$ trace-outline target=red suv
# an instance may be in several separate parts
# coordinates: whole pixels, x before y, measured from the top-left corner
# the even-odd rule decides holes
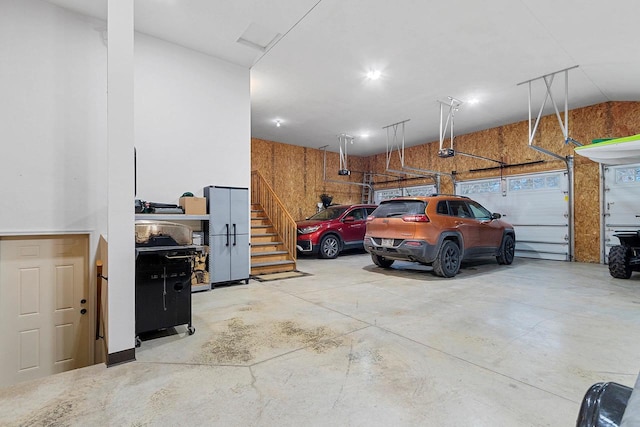
[[[385,200],[367,219],[365,242],[365,250],[371,254],[373,262],[380,267],[389,268],[395,260],[411,261],[432,266],[434,274],[444,277],[454,277],[458,272],[461,261],[478,257],[495,257],[498,263],[508,265],[512,263],[515,251],[515,232],[512,225],[500,219],[501,215],[497,213],[492,213],[476,202],[464,196],[448,195],[433,195],[429,197],[408,197]]]
[[[299,252],[307,254],[318,254],[323,258],[335,259],[342,250],[353,248],[362,248],[366,226],[366,218],[376,209],[377,205],[363,204],[355,205],[332,205],[314,215],[306,220],[297,222],[297,248]]]

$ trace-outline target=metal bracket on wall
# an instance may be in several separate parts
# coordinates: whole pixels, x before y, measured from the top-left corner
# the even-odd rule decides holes
[[[452,157],[456,155],[461,155],[481,160],[485,160],[497,163],[501,165],[505,164],[504,162],[491,158],[474,154],[462,152],[454,149],[454,141],[455,137],[454,130],[454,120],[455,114],[460,108],[463,102],[452,97],[448,97],[449,102],[438,101],[440,104],[440,135],[438,156],[442,158]],[[449,139],[449,147],[445,148],[444,145],[448,129],[450,134]],[[447,110],[447,115],[446,120],[444,114],[445,110]]]
[[[371,193],[373,190],[372,184],[363,183],[347,181],[331,180],[327,179],[326,174],[326,153],[327,145],[318,148],[323,150],[323,181],[328,183],[345,184],[349,185],[364,186],[368,188]],[[351,170],[348,170],[349,173],[342,173],[341,174],[339,170],[339,175],[350,175]],[[341,169],[343,165],[341,157]],[[346,167],[346,162],[345,165]]]
[[[449,102],[439,101],[440,105],[440,119],[439,142],[439,147],[438,156],[445,158],[454,156],[454,118],[455,114],[459,109],[463,102],[452,97],[448,97]],[[450,143],[448,148],[444,148],[444,143],[448,129],[450,132]],[[447,112],[446,120],[444,114],[446,108]]]
[[[350,169],[349,171],[347,160],[348,162],[347,148],[349,144],[353,144],[355,139],[354,137],[344,133],[343,133],[338,136],[338,138],[340,167],[339,168],[338,175],[350,175]]]
[[[397,151],[400,161],[401,167],[404,167],[404,155],[405,133],[405,124],[411,119],[407,119],[402,121],[389,125],[383,127],[382,129],[386,130],[387,135],[386,156],[386,169],[389,169],[391,158],[394,151]],[[397,135],[399,130],[401,130],[401,134]]]
[[[581,146],[579,142],[569,137],[568,108],[568,87],[569,81],[568,72],[573,69],[578,68],[578,65],[571,67],[538,77],[519,83],[518,86],[528,84],[528,120],[529,126],[528,143],[531,148],[561,160],[566,161],[565,157],[541,147],[535,146],[533,143],[543,112],[548,100],[550,100],[554,108],[556,116],[562,132],[565,144],[570,143]],[[541,80],[543,81],[545,86],[545,96],[534,123],[532,115],[532,83]],[[552,92],[552,85],[557,74],[564,74],[564,121],[561,116],[558,106]]]
[[[382,127],[387,131],[386,172],[399,173],[412,176],[429,178],[433,179],[436,184],[438,192],[440,190],[440,176],[445,175],[454,180],[453,174],[431,170],[411,167],[405,165],[404,149],[405,147],[405,124],[411,119],[407,119],[393,124]],[[397,151],[400,162],[401,170],[391,169],[389,166],[394,151]]]

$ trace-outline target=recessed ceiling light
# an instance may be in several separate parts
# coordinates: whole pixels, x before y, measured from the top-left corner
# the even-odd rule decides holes
[[[380,78],[381,76],[381,71],[379,70],[370,70],[367,74],[367,78],[368,78],[371,80],[376,80]]]
[[[479,99],[477,98],[472,98],[467,101],[467,104],[472,105],[478,104],[479,103]]]
[[[369,134],[367,133],[362,133],[361,135],[360,133],[360,138],[361,138],[365,139],[369,137]]]
[[[281,127],[281,120],[277,119],[275,120],[276,126],[277,127]]]

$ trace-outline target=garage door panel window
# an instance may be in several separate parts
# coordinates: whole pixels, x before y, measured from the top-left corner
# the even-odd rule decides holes
[[[628,183],[632,184],[640,182],[640,167],[629,167],[625,168],[615,168],[615,180],[616,184],[623,184]]]
[[[561,189],[559,173],[551,176],[541,177],[530,177],[512,178],[508,180],[509,184],[509,191],[536,191],[546,189]]]
[[[460,195],[471,196],[478,194],[487,193],[501,193],[501,181],[498,179],[494,180],[487,180],[486,182],[466,183],[461,183],[459,193]]]
[[[374,200],[376,204],[379,204],[381,201],[390,199],[396,197],[404,197],[402,196],[414,197],[429,196],[433,194],[437,193],[437,189],[435,185],[431,184],[430,185],[410,187],[401,188],[397,188],[378,190],[374,191]]]

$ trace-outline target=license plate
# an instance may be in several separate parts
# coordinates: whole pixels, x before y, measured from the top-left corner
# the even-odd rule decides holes
[[[382,246],[389,247],[393,247],[394,239],[381,239],[381,242]]]

